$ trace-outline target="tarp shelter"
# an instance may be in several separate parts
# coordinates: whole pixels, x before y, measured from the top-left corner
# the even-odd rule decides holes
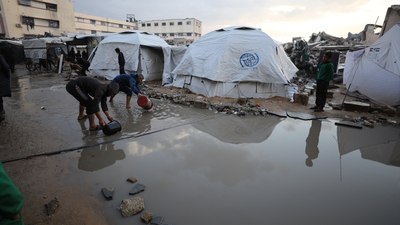
[[[124,32],[111,35],[106,37],[100,42],[95,51],[89,69],[90,75],[103,77],[109,80],[111,80],[119,74],[118,57],[114,49],[119,48],[124,55],[126,63],[125,66],[125,73],[131,73],[136,71],[140,74],[142,74],[146,81],[162,79],[164,72],[169,73],[168,69],[164,69],[164,61],[169,60],[170,47],[163,39],[153,34],[141,31],[135,31],[131,32]]]
[[[361,156],[362,158],[379,162],[384,164],[397,166],[400,167],[400,129],[394,126],[377,126],[372,129],[371,128],[361,129],[356,129],[342,126],[338,126],[337,131],[338,145],[340,156],[347,154],[356,150],[360,150]]]
[[[72,37],[72,40],[66,42],[67,46],[85,46],[85,47],[88,54],[89,56],[90,54],[100,42],[100,41],[104,39],[105,37],[111,35],[109,33],[105,34],[90,34],[86,35],[79,34]]]
[[[360,93],[377,102],[393,106],[400,105],[400,24],[397,24],[381,37],[371,46],[362,50],[351,52],[347,52],[346,57],[343,81],[349,92],[353,92],[357,91]]]
[[[9,40],[0,40],[0,52],[2,52],[4,54],[5,58],[10,66],[13,65],[21,63],[24,61],[24,49],[23,45],[21,41]]]
[[[46,38],[42,38],[32,39],[22,40],[22,43],[24,47],[24,51],[25,55],[26,58],[35,59],[47,59],[48,54],[53,54],[57,55],[64,54],[67,52],[67,48],[63,39],[56,37],[48,37]],[[52,50],[50,51],[47,50]]]
[[[187,49],[187,47],[185,46],[172,46],[171,48],[171,52],[169,56],[169,60],[165,62],[166,64],[166,69],[171,72],[169,73],[163,73],[167,76],[163,76],[163,79],[162,84],[172,84],[174,75],[172,73],[173,70],[175,69],[182,59]]]
[[[295,75],[297,69],[287,56],[282,45],[279,44],[266,34],[259,29],[247,27],[230,27],[217,30],[204,35],[189,46],[179,65],[175,69],[172,73],[176,74],[174,78],[173,86],[191,89],[192,92],[210,97],[215,96],[238,98],[266,98],[276,96],[286,96],[286,86]]]

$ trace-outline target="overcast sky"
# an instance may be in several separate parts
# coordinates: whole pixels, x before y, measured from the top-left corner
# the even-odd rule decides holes
[[[202,22],[202,35],[222,27],[243,25],[259,28],[273,38],[282,42],[289,42],[294,37],[300,36],[308,40],[311,34],[324,31],[330,35],[347,38],[347,32],[358,33],[364,29],[365,24],[375,24],[382,25],[386,15],[387,8],[395,4],[400,4],[400,0],[276,0],[198,0],[194,1],[172,0],[72,0],[75,11],[88,14],[121,20],[125,20],[127,14],[135,14],[137,20],[179,19],[190,18],[196,18]]]

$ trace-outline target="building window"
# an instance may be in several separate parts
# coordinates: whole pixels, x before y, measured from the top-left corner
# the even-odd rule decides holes
[[[186,25],[191,25],[191,21],[186,21]]]
[[[56,4],[46,3],[45,2],[46,6],[46,9],[52,11],[57,11],[57,5]]]
[[[162,26],[166,26],[166,23],[164,22],[163,21]]]
[[[182,25],[182,22],[178,22],[178,25]]]
[[[142,27],[146,27],[146,24],[144,23],[141,24]]]
[[[127,29],[131,29],[131,27],[130,26],[126,26]]]
[[[59,28],[59,21],[53,20],[49,20],[49,27],[55,28]]]
[[[179,33],[176,35],[180,36],[183,36],[183,33]]]
[[[34,26],[34,18],[32,17],[22,16],[21,21],[22,19],[22,24],[25,24],[31,26],[32,29]]]
[[[165,37],[168,35],[166,33],[162,33],[162,36]]]
[[[104,26],[106,26],[106,22],[102,21],[101,20],[101,25]]]
[[[91,30],[91,34],[96,34],[98,32],[95,30]]]
[[[77,17],[77,22],[79,22],[83,23],[84,22],[84,18]]]
[[[92,24],[96,24],[96,20],[92,20],[91,18],[90,23]]]
[[[169,24],[170,26],[174,26],[174,22],[170,22]]]
[[[121,24],[119,24],[119,28],[123,28],[123,25]]]
[[[31,0],[18,0],[18,3],[21,5],[31,6]]]
[[[154,26],[158,26],[158,23],[154,23]]]
[[[176,35],[174,33],[170,33],[170,36],[173,37]]]
[[[189,37],[193,36],[192,35],[192,33],[187,33],[186,35]]]
[[[151,23],[148,23],[146,24],[148,28],[149,27],[151,26]]]

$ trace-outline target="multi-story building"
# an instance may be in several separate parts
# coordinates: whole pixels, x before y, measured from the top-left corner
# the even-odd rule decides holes
[[[90,34],[107,33],[111,33],[127,31],[132,30],[137,30],[137,25],[136,21],[129,21],[131,20],[124,21],[112,19],[104,17],[95,16],[76,12],[75,15],[75,20],[76,32],[82,34]]]
[[[194,18],[187,18],[185,19],[170,19],[158,20],[142,21],[138,21],[139,30],[141,30],[153,33],[159,36],[165,40],[170,44],[175,45],[186,45],[190,44],[201,36],[201,29],[202,25],[200,21]]]
[[[75,32],[74,12],[71,0],[0,0],[0,37],[11,38],[25,38],[41,36],[60,36],[71,32]]]

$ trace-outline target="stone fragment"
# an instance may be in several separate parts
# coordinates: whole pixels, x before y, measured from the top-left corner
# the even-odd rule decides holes
[[[309,97],[307,93],[295,93],[294,96],[294,102],[300,104],[304,105],[308,105]]]
[[[156,216],[158,217],[155,217],[152,219],[150,224],[153,225],[162,225],[163,223],[164,218],[160,216]]]
[[[113,199],[114,189],[115,188],[102,188],[101,190],[103,195],[106,199],[107,200],[111,200]]]
[[[368,112],[370,109],[370,104],[366,103],[359,102],[355,101],[345,101],[343,104],[344,109],[348,111]]]
[[[139,183],[140,184],[137,184],[131,189],[129,193],[130,195],[134,195],[141,192],[145,190],[145,186],[144,185]]]
[[[343,121],[339,122],[335,122],[335,125],[342,126],[350,127],[360,129],[362,129],[362,126],[356,123],[349,121]]]
[[[135,177],[131,177],[133,176],[127,178],[128,183],[129,182],[132,183],[136,183],[137,182],[137,178]]]
[[[140,218],[141,218],[142,221],[147,224],[150,223],[153,217],[152,218],[152,213],[149,211],[147,211],[143,213]]]
[[[120,205],[120,210],[123,217],[127,217],[135,215],[139,213],[144,210],[145,206],[144,201],[144,199],[140,197],[135,197],[131,198],[122,200],[122,201]]]
[[[54,199],[49,202],[50,203],[45,204],[46,214],[49,216],[53,215],[56,211],[59,206],[60,206],[60,202],[58,200],[56,196]]]

